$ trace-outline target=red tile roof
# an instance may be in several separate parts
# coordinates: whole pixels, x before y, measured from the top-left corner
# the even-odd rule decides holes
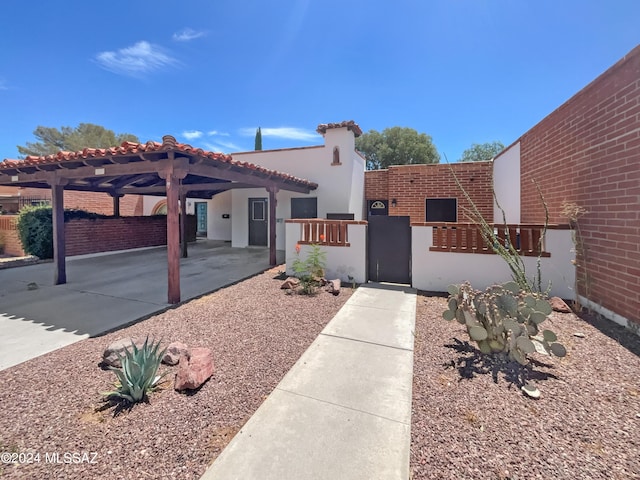
[[[363,133],[359,125],[352,120],[348,120],[350,121],[345,121],[337,123],[320,124],[317,128],[317,132],[324,135],[328,129],[347,128],[353,132],[355,137],[359,137]]]
[[[67,162],[78,162],[86,159],[133,155],[157,152],[179,151],[191,156],[201,157],[262,173],[270,176],[304,185],[312,188],[317,188],[317,184],[285,173],[269,169],[247,162],[234,161],[231,155],[208,151],[186,144],[178,143],[173,136],[165,135],[162,143],[151,141],[145,143],[123,142],[119,147],[101,148],[88,148],[75,152],[67,152],[61,151],[53,155],[41,156],[28,156],[22,160],[6,159],[0,163],[0,173],[4,170],[9,170],[28,166],[61,165]]]

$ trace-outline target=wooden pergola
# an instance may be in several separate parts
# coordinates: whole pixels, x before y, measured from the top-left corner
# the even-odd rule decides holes
[[[70,190],[107,193],[113,197],[114,215],[119,216],[119,199],[126,194],[163,195],[167,200],[168,303],[180,303],[180,238],[182,230],[182,255],[186,256],[186,236],[184,232],[186,209],[186,197],[210,198],[217,193],[236,188],[265,188],[269,194],[269,225],[270,265],[276,265],[276,193],[280,190],[308,193],[318,187],[316,183],[248,163],[234,161],[230,155],[209,152],[178,143],[174,137],[166,135],[162,143],[148,142],[143,144],[124,142],[121,146],[105,149],[88,148],[77,152],[65,152],[43,157],[28,157],[23,160],[6,160],[0,163],[0,185],[51,189],[54,243],[54,284],[66,284],[64,209],[64,190]]]

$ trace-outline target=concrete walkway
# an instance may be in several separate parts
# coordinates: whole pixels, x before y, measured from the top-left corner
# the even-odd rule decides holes
[[[264,480],[304,480],[308,479],[347,480],[408,480],[409,464],[414,332],[416,305],[415,289],[381,284],[368,284],[360,287],[337,314],[206,472],[201,480],[259,479]]]
[[[53,286],[53,263],[46,263],[0,270],[0,370],[4,369],[86,338],[117,329],[150,315],[167,309],[167,259],[166,247],[67,258],[67,284]],[[189,257],[181,260],[181,288],[183,301],[202,295],[261,272],[269,268],[268,250],[264,248],[231,248],[228,243],[203,240],[189,246]],[[281,261],[285,252],[278,252]]]

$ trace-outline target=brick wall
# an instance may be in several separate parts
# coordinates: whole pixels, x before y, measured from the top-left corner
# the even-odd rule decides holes
[[[0,253],[13,256],[25,256],[19,236],[16,227],[16,221],[17,217],[13,216],[0,216]]]
[[[424,222],[426,213],[425,202],[426,198],[458,198],[458,221],[465,222],[469,220],[464,214],[464,209],[472,207],[456,183],[452,170],[479,210],[488,221],[493,221],[492,179],[492,162],[469,162],[468,163],[411,165],[392,166],[387,170],[369,171],[365,172],[365,200],[384,199],[389,200],[389,216],[411,216],[411,222]],[[395,208],[390,203],[394,197],[398,203]]]
[[[65,190],[64,195],[64,205],[66,209],[80,209],[100,214],[113,215],[113,200],[111,196],[105,193],[95,192],[84,192],[69,190]],[[126,195],[120,198],[120,214],[123,216],[134,216],[143,214],[142,196],[136,195]],[[15,188],[15,194],[19,193],[23,196],[51,200],[51,193],[49,189],[31,188]]]
[[[550,222],[567,223],[561,212],[563,201],[574,202],[589,211],[580,221],[586,252],[586,259],[578,259],[578,263],[587,267],[587,285],[582,285],[586,270],[578,268],[578,276],[581,280],[580,294],[640,325],[640,52],[639,46],[521,137],[521,218],[523,222],[541,222],[545,217],[533,180],[540,185],[550,212]]]
[[[142,217],[126,217],[102,219],[79,219],[71,220],[65,223],[66,247],[66,252],[68,256],[111,251],[166,245],[167,241],[166,216],[144,216]],[[196,218],[192,215],[188,215],[186,224],[187,240],[191,242],[196,240]]]
[[[67,256],[166,245],[166,216],[140,216],[100,219],[74,219],[65,223],[65,243]],[[0,216],[0,235],[4,240],[5,247],[3,252],[9,255],[20,256],[25,255],[15,227],[15,216]],[[187,215],[186,222],[187,241],[192,242],[196,240],[196,217],[192,215]]]

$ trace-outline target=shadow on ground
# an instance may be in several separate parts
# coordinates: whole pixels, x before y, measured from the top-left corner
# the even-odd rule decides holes
[[[508,360],[504,355],[495,354],[491,355],[484,354],[467,342],[454,338],[453,343],[444,345],[460,354],[457,359],[443,365],[447,368],[456,368],[460,376],[460,381],[473,378],[477,375],[486,375],[491,374],[494,383],[498,383],[500,376],[510,385],[514,385],[520,388],[530,381],[538,382],[558,378],[556,375],[538,370],[535,368],[554,368],[553,365],[547,364],[531,358],[528,365],[522,365],[517,362]]]

